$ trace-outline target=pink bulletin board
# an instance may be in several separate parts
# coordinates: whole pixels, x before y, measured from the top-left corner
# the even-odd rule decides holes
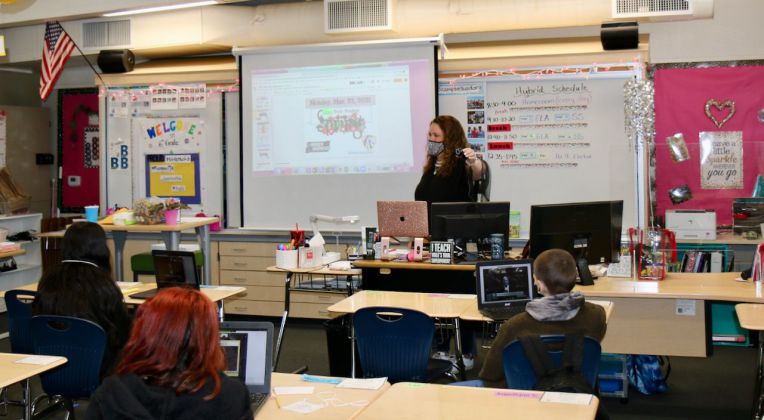
[[[69,211],[73,212],[82,211],[82,207],[99,203],[99,182],[100,174],[99,170],[100,162],[99,157],[101,144],[98,123],[98,92],[94,89],[62,90],[59,94],[59,161],[62,176],[59,182],[59,206],[62,211]]]
[[[718,225],[732,225],[732,202],[734,198],[751,197],[757,176],[764,173],[764,66],[747,66],[743,67],[728,67],[661,69],[655,70],[655,165],[656,216],[663,217],[667,209],[711,209],[716,211]],[[701,132],[710,132],[712,137],[730,136],[739,138],[742,132],[742,142],[736,142],[730,153],[716,152],[720,170],[733,176],[721,180],[725,188],[702,188],[701,176],[706,176],[704,183],[709,184],[709,166],[702,167],[701,160],[703,149],[699,140]],[[673,160],[666,138],[681,132],[689,154],[688,160],[678,162]],[[692,194],[692,199],[679,204],[672,203],[668,191],[686,183]],[[742,158],[738,159],[739,154],[737,146],[742,143]],[[739,167],[742,160],[741,173],[737,174],[734,169]],[[707,102],[711,118],[706,112]],[[725,163],[725,157],[731,164]]]

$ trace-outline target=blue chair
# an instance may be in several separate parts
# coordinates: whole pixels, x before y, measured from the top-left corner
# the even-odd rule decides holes
[[[435,327],[433,319],[421,312],[407,309],[387,307],[369,307],[357,311],[353,317],[353,324],[361,366],[365,377],[387,377],[391,383],[404,381],[425,382],[450,372],[452,365],[450,361],[429,359]]]
[[[62,356],[68,359],[67,363],[40,375],[43,391],[49,396],[58,396],[48,409],[56,408],[62,402],[67,412],[67,418],[74,418],[74,400],[88,398],[100,384],[100,370],[106,344],[106,335],[102,327],[91,321],[68,316],[38,315],[31,318],[31,334],[35,354]],[[36,413],[36,415],[42,417],[43,413]]]
[[[33,354],[32,342],[30,331],[30,321],[32,317],[31,303],[37,297],[37,292],[33,291],[19,290],[12,290],[5,292],[4,298],[7,309],[9,328],[9,335],[12,353]]]
[[[503,367],[508,389],[532,390],[536,384],[537,379],[533,369],[526,356],[520,341],[515,339],[503,349]],[[584,344],[582,372],[592,388],[596,389],[601,349],[600,342],[590,337],[584,337]],[[541,341],[555,350],[550,350],[549,355],[556,367],[560,367],[562,356],[562,346],[565,339],[565,335],[543,335]]]

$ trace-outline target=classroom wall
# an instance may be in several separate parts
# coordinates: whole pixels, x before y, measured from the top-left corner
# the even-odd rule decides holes
[[[37,90],[39,86],[39,74],[30,74],[2,71],[0,71],[0,104],[4,105],[25,106],[40,106],[41,102],[39,96],[34,94]]]

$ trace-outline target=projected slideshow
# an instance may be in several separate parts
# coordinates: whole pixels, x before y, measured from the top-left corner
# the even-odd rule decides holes
[[[399,62],[260,70],[251,71],[253,127],[252,169],[255,176],[281,175],[396,173],[418,170],[421,163],[415,162],[413,145],[422,143],[412,141],[412,79],[412,69],[426,65],[425,61]]]

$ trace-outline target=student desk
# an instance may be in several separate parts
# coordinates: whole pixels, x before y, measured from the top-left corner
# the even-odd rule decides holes
[[[435,384],[407,383],[396,383],[354,418],[372,420],[404,419],[419,420],[429,419],[456,420],[472,418],[493,418],[525,420],[561,420],[594,419],[599,402],[598,398],[592,395],[588,404],[584,405],[540,401],[544,392],[441,385]]]
[[[24,381],[24,398],[25,404],[24,419],[29,420],[32,418],[31,407],[31,396],[29,378],[52,369],[67,362],[65,357],[46,356],[53,357],[53,362],[43,365],[14,363],[17,361],[31,355],[8,353],[0,353],[0,388],[4,388],[12,384]]]
[[[757,374],[754,386],[754,398],[752,410],[752,418],[757,420],[762,418],[762,402],[764,402],[764,394],[762,394],[762,382],[764,379],[764,305],[760,304],[737,304],[735,308],[741,326],[752,331],[758,331],[758,354],[756,374]]]
[[[287,386],[307,386],[314,387],[314,393],[310,395],[284,395],[278,396],[278,404],[274,393],[257,414],[257,419],[312,419],[324,419],[328,420],[353,418],[356,414],[390,388],[390,383],[385,383],[379,390],[365,390],[338,388],[333,384],[306,382],[301,379],[302,375],[279,373],[273,372],[271,383],[272,387]],[[316,404],[327,404],[323,408],[308,414],[302,414],[282,409],[287,405],[303,400]]]
[[[429,293],[403,292],[375,291],[363,290],[329,307],[330,316],[336,316],[352,314],[363,308],[381,306],[416,310],[424,313],[431,317],[449,319],[453,320],[454,324],[457,364],[463,380],[465,373],[462,355],[461,340],[461,330],[459,320],[459,315],[466,310],[469,305],[474,302],[474,297],[470,295],[453,295]],[[355,342],[354,330],[351,322],[351,374],[355,374]]]
[[[224,316],[223,303],[224,299],[245,291],[245,287],[233,286],[202,286],[200,290],[203,293],[214,302],[218,303],[219,307],[219,316],[222,321]],[[122,293],[126,305],[140,305],[146,301],[142,299],[134,299],[128,296],[132,294],[151,289],[156,288],[156,283],[126,282],[119,282],[117,283]],[[36,291],[39,283],[32,283],[14,289],[21,290]],[[4,297],[4,291],[0,291],[0,297]]]
[[[494,320],[480,313],[477,306],[477,298],[473,297],[470,301],[470,305],[459,316],[460,319],[468,321],[494,322]],[[606,323],[609,322],[615,306],[612,302],[600,300],[591,300],[587,299],[586,302],[587,302],[602,306],[605,311],[606,319]]]
[[[642,281],[632,278],[599,277],[592,286],[575,286],[588,298],[605,299],[613,302],[618,308],[610,320],[607,333],[602,343],[603,352],[627,354],[652,354],[682,356],[707,357],[711,352],[710,303],[715,301],[764,303],[761,283],[735,281],[739,273],[667,273],[666,278],[660,281]]]
[[[100,225],[104,230],[111,233],[115,249],[115,264],[116,280],[120,282],[124,280],[123,265],[123,252],[127,234],[131,232],[160,232],[168,250],[179,250],[180,238],[182,230],[195,229],[204,258],[203,277],[204,284],[211,284],[211,270],[209,229],[211,224],[218,222],[218,217],[183,217],[177,225],[158,224],[152,225],[120,225],[106,224]]]
[[[352,295],[353,291],[352,284],[352,277],[361,274],[361,270],[356,269],[346,270],[332,270],[324,266],[305,268],[293,268],[285,269],[274,266],[270,266],[265,269],[269,272],[279,272],[285,274],[285,285],[284,310],[277,338],[275,353],[274,370],[278,365],[282,342],[289,311],[291,283],[292,279],[295,274],[301,275],[334,276],[347,276],[347,287],[348,295]]]

